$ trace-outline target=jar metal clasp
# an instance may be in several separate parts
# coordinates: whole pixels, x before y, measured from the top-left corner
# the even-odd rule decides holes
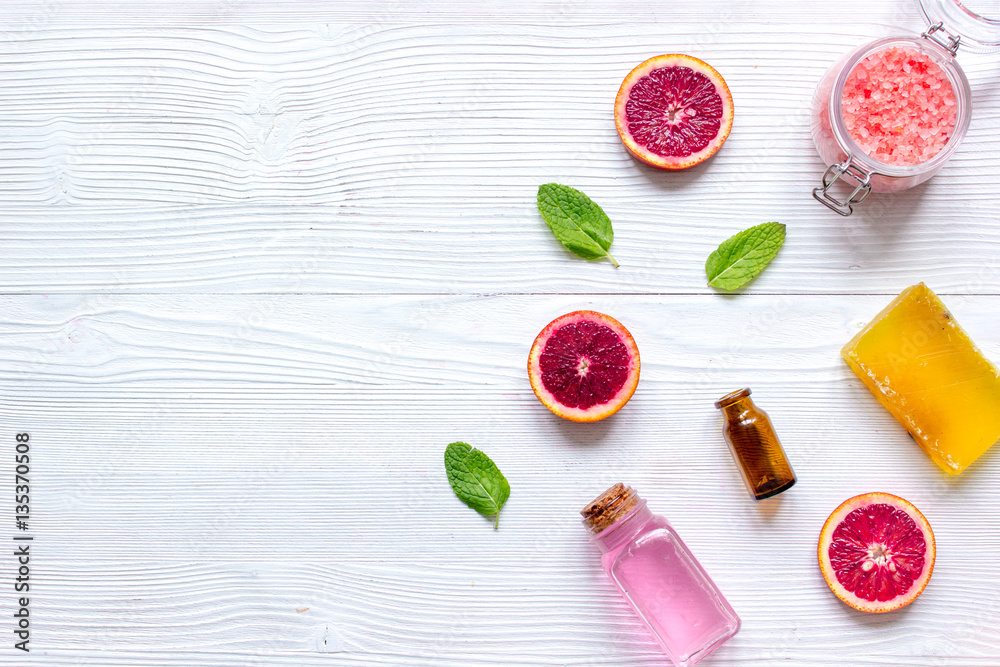
[[[960,45],[961,36],[953,34],[945,30],[942,21],[930,26],[926,32],[922,33],[922,37],[934,42],[950,53],[953,57],[956,56]],[[940,31],[944,35],[935,35]]]
[[[823,186],[815,188],[812,193],[814,197],[829,208],[842,216],[850,216],[853,212],[853,206],[860,203],[871,193],[872,188],[870,180],[873,174],[854,163],[852,155],[848,155],[843,163],[830,165],[823,175]],[[843,180],[850,187],[854,188],[845,201],[838,200],[831,194],[830,190],[839,180]]]

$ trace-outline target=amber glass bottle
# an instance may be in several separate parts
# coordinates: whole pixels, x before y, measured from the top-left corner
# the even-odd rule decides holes
[[[723,411],[725,421],[723,431],[726,440],[739,467],[747,488],[756,501],[776,495],[792,487],[796,483],[796,478],[767,414],[756,406],[750,398],[751,390],[746,388],[726,395],[715,402],[715,406]]]

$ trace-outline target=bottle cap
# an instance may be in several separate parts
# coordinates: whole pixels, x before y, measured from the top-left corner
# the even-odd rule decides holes
[[[616,483],[584,508],[580,513],[584,517],[583,522],[588,529],[595,535],[610,527],[639,505],[640,499],[634,490],[621,483]]]

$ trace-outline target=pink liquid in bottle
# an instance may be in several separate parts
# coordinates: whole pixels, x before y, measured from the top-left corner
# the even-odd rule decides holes
[[[618,483],[583,510],[584,523],[594,534],[594,541],[603,553],[601,559],[604,569],[651,631],[675,665],[682,667],[694,665],[732,637],[740,629],[740,619],[676,532],[664,518],[653,515],[631,488]]]

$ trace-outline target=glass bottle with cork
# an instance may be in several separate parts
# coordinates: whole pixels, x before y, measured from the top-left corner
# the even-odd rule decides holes
[[[645,502],[632,488],[618,482],[582,510],[583,522],[593,535],[592,540],[602,552],[601,562],[604,569],[677,667],[688,667],[697,663],[731,638],[740,629],[740,619],[706,572],[666,519],[652,514]]]

